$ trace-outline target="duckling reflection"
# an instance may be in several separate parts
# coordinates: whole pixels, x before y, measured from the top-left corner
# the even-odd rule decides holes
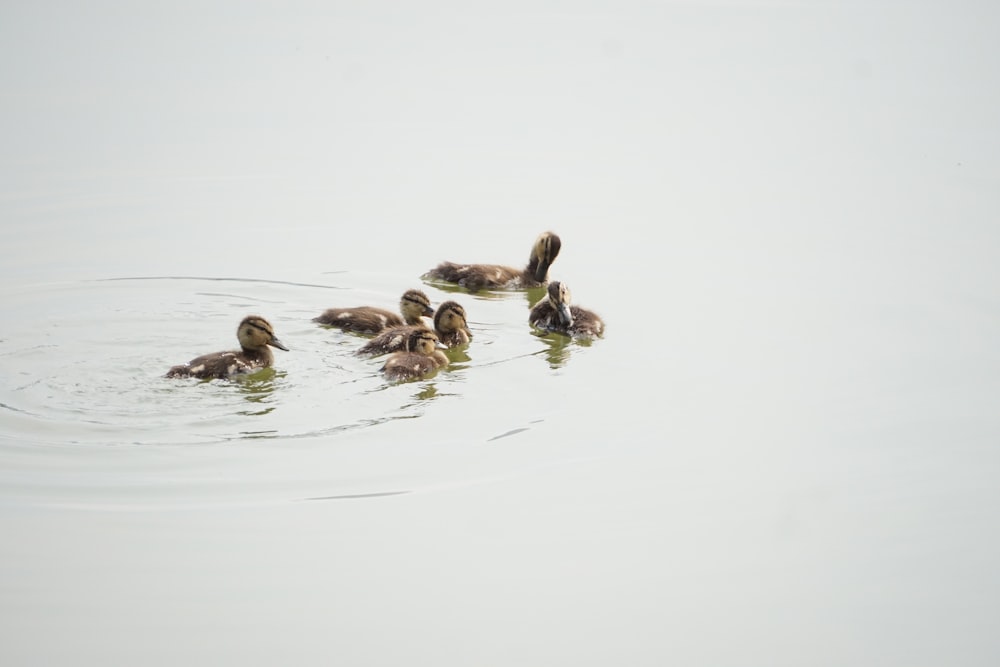
[[[545,333],[539,332],[537,335],[542,339],[546,346],[544,353],[545,358],[552,369],[562,368],[568,362],[572,352],[571,344],[573,339],[564,335],[553,333]]]
[[[446,301],[440,305],[434,314],[434,331],[441,343],[448,347],[455,347],[468,343],[471,338],[471,332],[468,327],[465,309],[455,301]],[[404,350],[412,334],[418,330],[428,330],[422,325],[393,327],[383,331],[357,351],[357,355],[374,356]]]
[[[541,286],[537,286],[524,290],[524,294],[527,301],[529,309],[532,308],[547,295],[547,285],[543,285]]]
[[[422,278],[432,282],[435,289],[452,294],[456,294],[471,295],[478,300],[493,301],[499,301],[511,298],[511,290],[498,289],[494,290],[483,289],[478,291],[470,289],[456,283],[445,282],[441,280],[432,280],[429,275],[425,274]],[[544,288],[540,288],[542,292],[544,295]]]
[[[447,365],[450,361],[438,348],[439,342],[438,337],[428,329],[418,330],[412,332],[407,339],[405,350],[391,354],[380,370],[391,380],[405,380],[419,378]]]
[[[425,274],[424,279],[436,279],[458,284],[474,292],[485,288],[504,289],[517,289],[541,285],[547,282],[549,268],[556,258],[561,248],[561,239],[554,232],[544,232],[536,240],[532,248],[527,266],[521,270],[506,266],[489,264],[461,264],[450,262],[443,262]]]
[[[249,404],[248,409],[238,413],[247,416],[259,416],[268,414],[275,410],[275,406],[271,404],[275,389],[286,376],[285,371],[275,371],[272,367],[256,373],[239,377],[240,381],[235,383],[243,397]]]
[[[314,322],[339,328],[343,330],[369,334],[376,334],[390,327],[420,324],[423,316],[433,316],[434,312],[425,293],[419,290],[412,289],[405,291],[400,300],[400,310],[401,316],[384,309],[370,306],[339,308],[332,308],[313,319]]]
[[[427,385],[414,395],[414,398],[419,401],[428,401],[437,398],[439,394],[434,383],[427,383]]]
[[[272,325],[263,317],[252,315],[244,318],[238,328],[237,335],[242,350],[212,353],[197,357],[186,364],[178,365],[169,369],[165,376],[169,378],[192,377],[203,379],[219,379],[241,374],[249,373],[273,365],[273,355],[268,346],[272,346],[287,352],[288,348],[275,337]]]
[[[545,331],[557,332],[579,337],[590,338],[602,336],[605,328],[603,321],[596,313],[571,304],[571,294],[567,285],[558,281],[554,281],[549,284],[546,297],[532,308],[529,315],[529,324]]]

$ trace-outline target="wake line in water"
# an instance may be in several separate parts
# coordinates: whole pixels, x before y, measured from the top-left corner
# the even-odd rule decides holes
[[[384,417],[360,420],[356,422],[311,430],[307,432],[289,433],[282,433],[276,430],[272,431],[243,432],[233,435],[222,435],[207,444],[218,444],[251,440],[272,440],[276,439],[289,440],[311,439],[332,436],[342,433],[375,426],[399,420],[417,419],[422,415],[416,414],[398,414]]]
[[[331,496],[305,498],[304,500],[309,501],[342,500],[349,499],[358,499],[382,497],[402,495],[412,492],[404,489],[403,491],[393,491],[377,492],[337,495]]]
[[[524,353],[491,361],[478,364],[479,367],[486,367],[510,362],[515,360],[520,359],[543,355],[548,351],[545,350],[541,350],[533,352]]]
[[[6,403],[0,402],[0,410],[5,410],[37,418],[42,417],[39,414],[31,412],[27,410],[10,405]]]
[[[285,285],[316,288],[336,290],[347,289],[342,287],[289,281],[258,279],[247,278],[227,277],[183,276],[139,276],[135,277],[125,277],[94,279],[83,282],[141,281],[203,281],[255,283]],[[345,273],[342,271],[330,273]]]

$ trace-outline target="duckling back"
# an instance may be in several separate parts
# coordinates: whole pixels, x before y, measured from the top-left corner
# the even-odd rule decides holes
[[[605,329],[605,324],[600,316],[592,311],[576,306],[571,306],[570,310],[573,318],[573,323],[567,328],[567,333],[577,336],[590,337],[599,337],[603,336]]]
[[[430,330],[421,325],[403,325],[389,328],[381,332],[359,349],[356,354],[362,356],[375,356],[405,350],[409,336],[418,329]]]
[[[428,272],[425,277],[455,283],[474,292],[488,288],[499,289],[520,287],[522,272],[510,267],[499,265],[473,264],[460,264],[449,262],[443,262]]]
[[[360,307],[330,308],[312,320],[315,322],[338,328],[342,330],[370,334],[377,333],[387,328],[400,326],[404,325],[401,316],[384,309],[364,306]]]
[[[268,350],[266,356],[259,354],[250,357],[239,351],[228,351],[202,355],[192,360],[187,364],[178,365],[169,369],[164,377],[171,378],[179,378],[190,377],[202,379],[223,379],[235,375],[252,372],[261,368],[270,367],[273,363],[273,356]]]
[[[400,299],[400,315],[381,308],[366,306],[328,309],[312,321],[339,328],[343,330],[369,334],[375,334],[392,327],[419,324],[422,316],[432,316],[434,311],[426,294],[419,290],[412,289],[405,292]]]
[[[431,357],[412,352],[402,351],[393,353],[386,361],[381,370],[387,379],[394,380],[404,380],[422,377],[448,364],[448,359],[442,352],[436,351]]]
[[[426,375],[441,367],[446,366],[449,362],[448,358],[437,348],[439,341],[435,333],[429,330],[415,330],[406,338],[406,347],[404,351],[394,352],[380,369],[388,379],[395,380],[412,379]]]
[[[424,278],[441,280],[458,284],[474,292],[484,288],[501,289],[517,289],[542,285],[547,281],[549,267],[560,251],[561,241],[557,235],[552,232],[544,232],[535,241],[526,268],[519,270],[508,266],[493,264],[462,264],[450,262],[443,262],[425,274]]]

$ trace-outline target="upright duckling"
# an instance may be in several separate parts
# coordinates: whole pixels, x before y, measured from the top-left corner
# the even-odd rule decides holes
[[[468,327],[465,310],[461,305],[454,301],[448,301],[441,304],[435,312],[434,317],[434,330],[440,342],[448,347],[455,347],[469,342],[471,338],[471,333]],[[393,327],[383,331],[357,351],[357,355],[377,355],[404,350],[411,334],[418,329],[427,330],[422,325]]]
[[[587,337],[602,336],[605,328],[603,320],[595,313],[571,304],[571,294],[567,285],[558,281],[553,281],[548,285],[547,296],[530,310],[529,323],[540,329]]]
[[[456,283],[474,292],[484,288],[503,288],[514,289],[541,286],[548,281],[548,269],[559,253],[561,246],[561,239],[554,232],[544,232],[534,242],[528,264],[523,270],[499,265],[442,263],[427,273],[424,278],[441,280]]]
[[[165,374],[167,378],[192,377],[205,379],[223,378],[242,373],[248,373],[273,365],[273,355],[268,346],[287,351],[289,349],[275,337],[272,325],[262,317],[254,315],[243,318],[238,328],[237,335],[242,350],[212,353],[197,357],[186,364],[174,366]]]
[[[422,316],[432,317],[434,312],[425,293],[412,288],[403,294],[400,301],[400,310],[402,317],[387,310],[368,306],[329,309],[313,320],[318,323],[333,326],[343,330],[369,334],[376,334],[389,327],[420,324]]]
[[[433,321],[435,332],[441,343],[450,348],[468,343],[473,338],[467,322],[467,316],[464,307],[454,301],[446,301],[439,306],[435,313]]]
[[[428,329],[415,328],[406,339],[405,351],[396,352],[389,356],[381,370],[389,380],[404,380],[418,378],[448,364],[449,360],[437,347],[439,343],[438,337]]]

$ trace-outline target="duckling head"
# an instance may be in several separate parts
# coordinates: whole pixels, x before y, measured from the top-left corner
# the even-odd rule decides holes
[[[434,328],[438,331],[448,333],[463,331],[471,338],[471,332],[468,327],[465,310],[463,306],[454,301],[448,301],[441,304],[436,311],[434,317]]]
[[[529,267],[532,271],[534,279],[538,282],[544,282],[546,278],[550,266],[557,256],[561,247],[561,240],[554,232],[544,232],[536,239],[529,262]]]
[[[416,321],[422,316],[433,317],[434,311],[430,305],[430,301],[423,291],[412,289],[405,292],[402,296],[400,302],[400,311],[404,315],[404,319]]]
[[[244,318],[240,323],[237,334],[239,342],[244,349],[251,350],[261,349],[269,345],[288,352],[288,348],[275,337],[272,325],[263,317],[252,315]]]
[[[405,346],[407,351],[414,352],[426,356],[433,356],[437,350],[440,343],[436,334],[429,330],[422,329],[414,331],[408,338]]]
[[[562,324],[567,327],[573,325],[573,318],[570,310],[571,300],[571,294],[568,286],[564,283],[558,281],[554,281],[549,284],[547,289],[549,300],[556,312]]]

